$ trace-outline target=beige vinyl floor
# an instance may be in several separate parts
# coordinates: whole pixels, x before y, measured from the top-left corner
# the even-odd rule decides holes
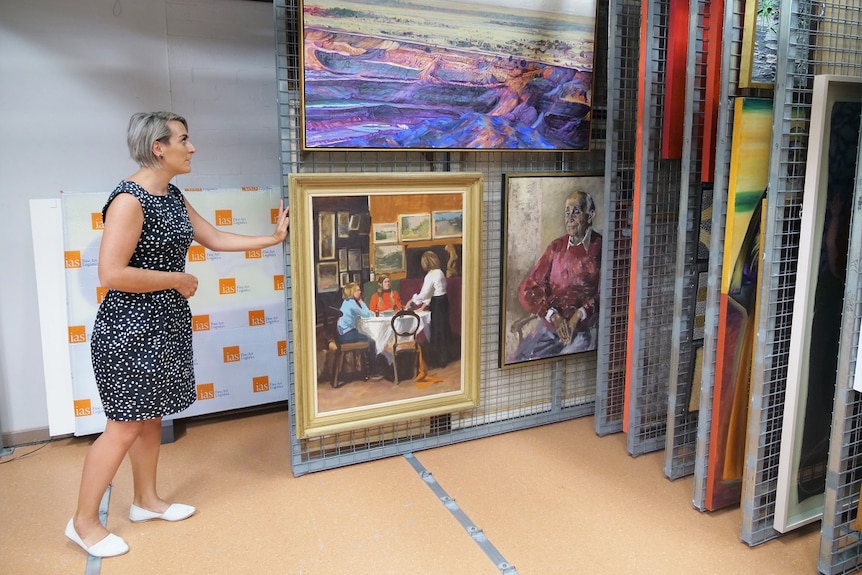
[[[62,534],[73,511],[83,458],[93,437],[60,439],[40,446],[22,446],[0,461],[0,575],[58,574],[117,575],[166,574],[342,575],[437,574],[480,575],[631,574],[788,575],[817,573],[819,523],[753,548],[740,542],[739,508],[704,514],[691,507],[693,478],[670,481],[662,475],[663,453],[629,457],[623,434],[597,437],[590,417],[295,477],[290,469],[288,415],[282,408],[177,423],[177,441],[163,446],[159,478],[160,492],[166,499],[197,505],[198,513],[186,521],[130,523],[131,473],[127,460],[120,469],[110,492],[107,526],[132,546],[128,555],[101,560],[90,558]]]

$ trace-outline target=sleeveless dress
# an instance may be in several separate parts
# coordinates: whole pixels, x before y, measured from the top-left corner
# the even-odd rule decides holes
[[[190,406],[196,399],[192,346],[192,318],[187,300],[175,289],[133,294],[110,289],[99,306],[91,338],[91,357],[99,393],[107,418],[118,421],[137,421],[156,418],[179,412]],[[110,195],[102,212],[104,219],[112,201],[121,193],[130,193],[141,203],[144,216],[142,232],[129,265],[137,268],[179,272],[184,271],[187,252],[194,234],[181,192],[176,186],[169,184],[167,196],[151,195],[134,182],[122,181]]]

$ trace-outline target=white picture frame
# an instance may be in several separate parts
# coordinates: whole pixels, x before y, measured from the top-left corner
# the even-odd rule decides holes
[[[399,242],[398,227],[397,222],[389,222],[385,223],[372,223],[373,244],[391,244]]]
[[[829,168],[832,112],[836,102],[862,102],[862,78],[827,75],[817,75],[814,83],[802,211],[794,307],[789,348],[789,354],[777,479],[774,527],[777,531],[784,533],[818,520],[823,516],[825,494],[814,495],[801,500],[798,491],[803,434],[805,427],[811,357],[812,326],[824,231],[824,221],[827,209],[827,185]]]

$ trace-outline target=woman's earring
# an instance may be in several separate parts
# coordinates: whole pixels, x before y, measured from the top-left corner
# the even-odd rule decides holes
[[[164,155],[163,154],[159,154],[158,157],[159,159],[163,159],[164,157]]]

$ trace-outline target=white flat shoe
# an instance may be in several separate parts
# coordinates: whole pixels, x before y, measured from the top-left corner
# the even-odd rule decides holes
[[[74,527],[73,519],[70,519],[65,530],[65,535],[90,555],[101,558],[117,556],[129,552],[129,546],[122,538],[111,533],[95,544],[88,547],[83,541],[77,533]]]
[[[170,505],[166,511],[160,514],[152,511],[147,510],[132,504],[130,508],[129,517],[130,521],[135,522],[139,522],[159,519],[173,522],[183,520],[189,517],[195,513],[196,509],[195,507],[183,504],[174,503]]]

